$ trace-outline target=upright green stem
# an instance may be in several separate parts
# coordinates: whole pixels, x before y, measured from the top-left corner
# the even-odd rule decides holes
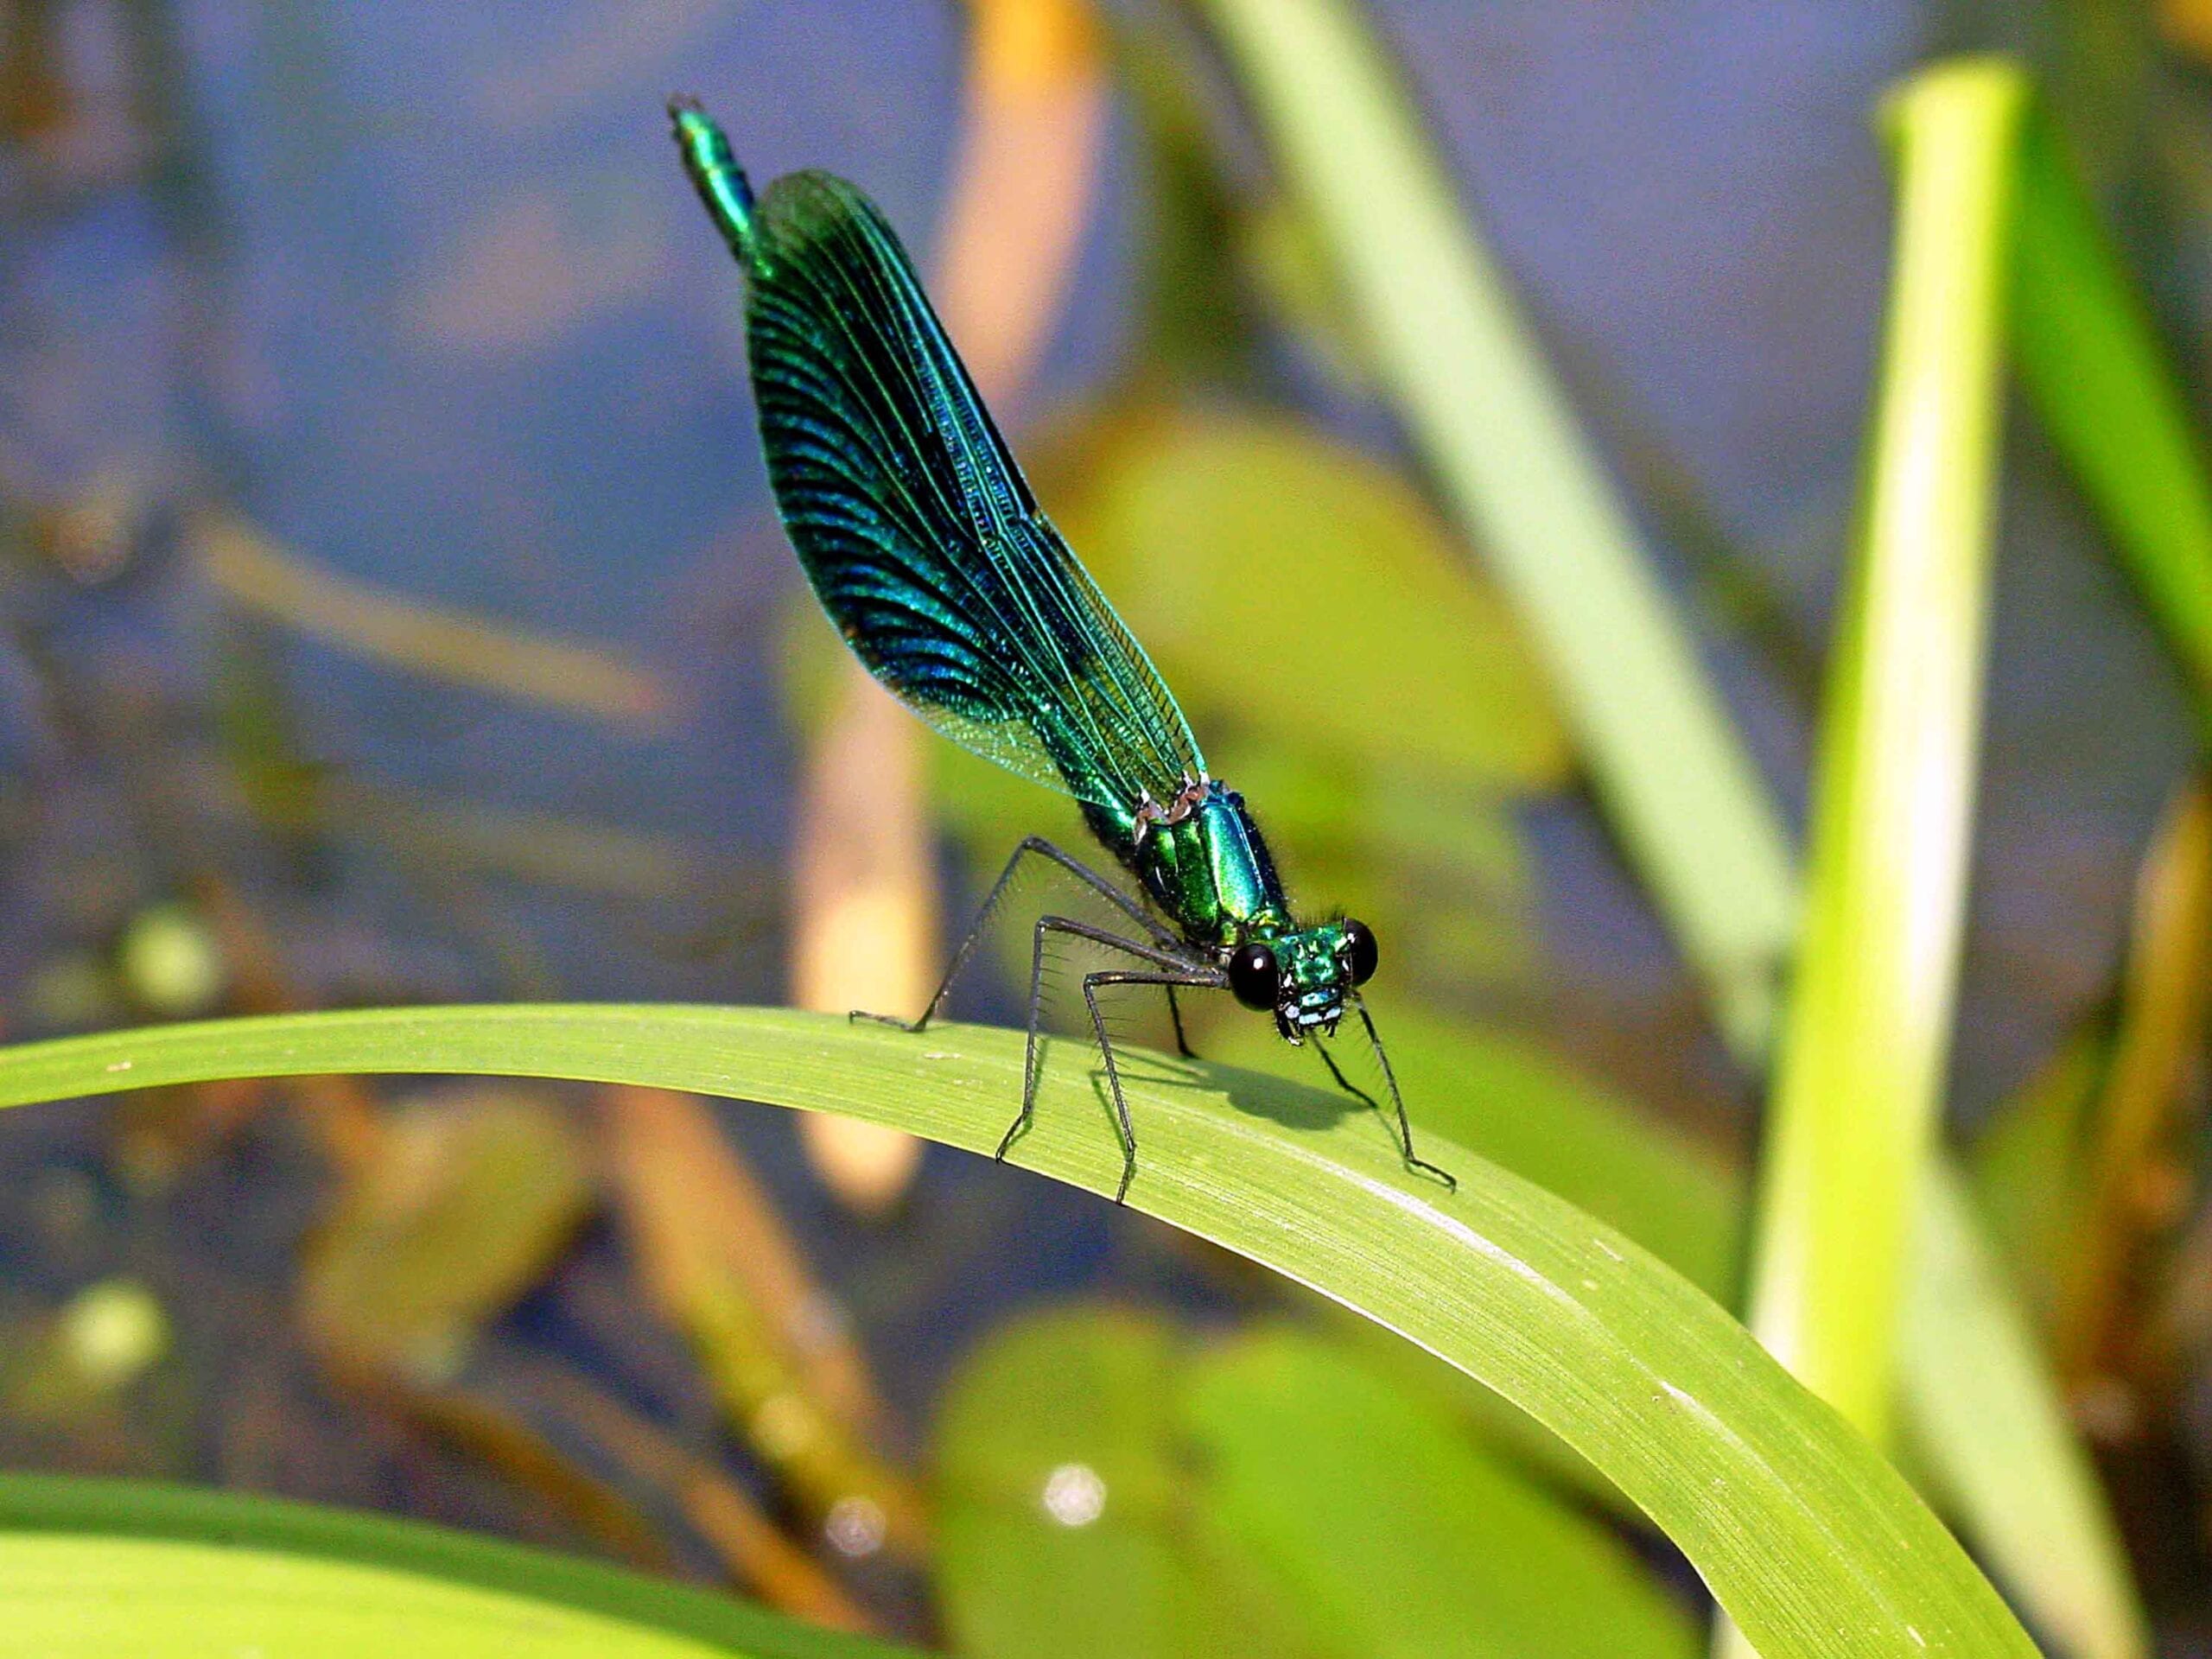
[[[1824,718],[1815,810],[1808,925],[1773,1096],[1758,1224],[1751,1319],[1756,1332],[1796,1374],[1879,1443],[1889,1430],[1904,1267],[1945,1077],[1967,879],[1997,457],[2013,156],[2026,91],[2015,68],[1973,60],[1936,67],[1907,83],[1889,108],[1899,173],[1894,275],[1855,568]]]
[[[2001,404],[2001,359],[2014,152],[2026,91],[2018,70],[1996,61],[1962,60],[1926,70],[1906,83],[1885,110],[1898,171],[1892,284],[1855,560],[1830,676],[1816,774],[1807,919],[1769,1114],[1752,1268],[1751,1325],[1770,1351],[1879,1446],[1888,1442],[1916,1202],[1930,1172],[1947,1062],[1964,909]],[[1752,1652],[1745,1637],[1724,1622],[1715,1641],[1721,1659]]]

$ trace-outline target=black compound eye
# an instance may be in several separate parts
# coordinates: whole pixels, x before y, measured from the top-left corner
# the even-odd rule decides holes
[[[1272,1010],[1275,1006],[1279,983],[1279,969],[1274,952],[1263,944],[1249,943],[1239,947],[1230,957],[1226,968],[1232,995],[1245,1007],[1256,1010]]]
[[[1347,964],[1353,985],[1363,985],[1376,973],[1379,961],[1378,945],[1374,934],[1364,924],[1356,920],[1348,920],[1343,925]]]

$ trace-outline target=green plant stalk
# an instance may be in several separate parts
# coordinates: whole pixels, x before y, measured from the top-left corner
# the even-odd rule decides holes
[[[1412,1339],[1497,1390],[1578,1449],[1675,1540],[1769,1659],[2033,1656],[2033,1644],[1948,1534],[1868,1444],[1783,1372],[1719,1306],[1630,1242],[1550,1195],[1435,1137],[1425,1148],[1459,1179],[1457,1193],[1405,1169],[1386,1126],[1340,1096],[1249,1073],[1132,1053],[1123,1070],[1142,1160],[1130,1205],[1274,1268]],[[1020,1033],[953,1026],[916,1035],[820,1015],[755,1009],[575,1006],[363,1011],[152,1027],[0,1051],[0,1104],[219,1077],[342,1072],[511,1074],[648,1084],[845,1113],[982,1153],[995,1146],[1020,1091],[1025,1045]],[[1036,1127],[1014,1149],[1021,1163],[1097,1193],[1113,1191],[1121,1166],[1092,1066],[1056,1043],[1041,1083]]]
[[[1771,1022],[1776,982],[1794,931],[1799,900],[1785,832],[1708,679],[1675,607],[1658,582],[1495,261],[1476,238],[1392,68],[1350,0],[1202,0],[1283,165],[1320,227],[1378,372],[1457,518],[1510,593],[1550,672],[1603,805],[1710,992],[1719,1023],[1740,1053],[1759,1053]]]
[[[2021,383],[2041,424],[2100,516],[2187,677],[2202,726],[2212,732],[2212,488],[2202,439],[2162,340],[2048,118],[2031,113],[2021,138],[2011,335]]]
[[[1908,80],[1888,107],[1899,175],[1893,281],[1858,546],[1824,717],[1814,810],[1808,918],[1770,1109],[1755,1239],[1751,1325],[1770,1351],[1878,1444],[1888,1439],[1904,1280],[1919,1187],[1929,1168],[1947,1066],[1967,871],[2001,402],[2000,378],[2013,152],[2027,92],[2018,71],[1992,60],[1941,65]]]

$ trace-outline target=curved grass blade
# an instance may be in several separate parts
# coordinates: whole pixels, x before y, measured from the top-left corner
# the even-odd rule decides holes
[[[1874,1451],[1791,1380],[1709,1299],[1624,1238],[1544,1192],[1447,1145],[1438,1151],[1460,1183],[1455,1196],[1405,1170],[1388,1130],[1334,1095],[1251,1074],[1132,1053],[1123,1077],[1147,1125],[1147,1160],[1131,1205],[1309,1285],[1426,1347],[1496,1389],[1577,1448],[1675,1540],[1769,1659],[1877,1655],[2031,1658],[2036,1649],[1948,1534]],[[172,1026],[33,1045],[0,1052],[0,1104],[220,1077],[358,1071],[502,1073],[639,1083],[845,1113],[987,1154],[1003,1130],[1001,1103],[1021,1079],[1023,1039],[1015,1033],[950,1027],[925,1038],[786,1011],[672,1007],[512,1007],[354,1012]],[[1097,1079],[1087,1069],[1049,1065],[1023,1161],[1093,1192],[1111,1193],[1121,1175],[1117,1152],[1099,1130]]]

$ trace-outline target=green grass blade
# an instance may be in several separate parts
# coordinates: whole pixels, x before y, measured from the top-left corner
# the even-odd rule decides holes
[[[1681,618],[1655,575],[1495,262],[1470,230],[1452,184],[1418,124],[1405,91],[1349,0],[1203,0],[1292,186],[1303,197],[1322,233],[1384,384],[1456,515],[1511,595],[1550,671],[1595,786],[1633,860],[1710,988],[1719,1020],[1740,1052],[1758,1052],[1770,1022],[1775,981],[1796,921],[1797,895],[1783,829],[1700,664]]]
[[[1904,1264],[1945,1082],[1967,877],[2000,412],[2000,366],[2013,154],[2027,90],[2017,69],[1986,60],[1935,67],[1907,83],[1891,105],[1899,174],[1893,282],[1857,555],[1825,711],[1815,804],[1808,923],[1770,1110],[1755,1243],[1751,1325],[1794,1372],[1878,1440],[1887,1435]]]
[[[2048,118],[2029,120],[2021,149],[2012,296],[2012,341],[2021,382],[2038,418],[2105,524],[2181,664],[2206,722],[2212,725],[2212,490],[2202,440],[2162,341]]]
[[[509,1659],[697,1659],[751,1652],[489,1590],[363,1564],[319,1560],[215,1544],[17,1533],[0,1539],[0,1577],[9,1590],[8,1649],[42,1659],[106,1659],[126,1652],[140,1659],[181,1659],[214,1653],[296,1653],[324,1659],[378,1659],[399,1652],[459,1654],[496,1650]]]
[[[425,1524],[257,1497],[128,1481],[0,1474],[0,1580],[9,1591],[5,1650],[62,1656],[268,1652],[337,1656],[492,1651],[526,1659],[893,1659],[905,1649],[811,1627],[733,1599],[600,1565]]]
[[[2027,1637],[1944,1529],[1867,1445],[1792,1381],[1709,1299],[1626,1239],[1545,1192],[1439,1140],[1423,1148],[1459,1176],[1457,1195],[1403,1170],[1384,1125],[1341,1096],[1243,1072],[1132,1053],[1126,1070],[1143,1159],[1131,1205],[1272,1268],[1395,1330],[1495,1389],[1580,1451],[1672,1536],[1770,1659],[1853,1655],[2031,1656]],[[576,1006],[367,1011],[162,1027],[39,1044],[0,1052],[0,1104],[226,1077],[381,1071],[525,1075],[652,1084],[848,1114],[978,1152],[995,1146],[1019,1094],[1023,1041],[1018,1033],[956,1027],[918,1035],[793,1012],[729,1008]],[[1040,1089],[1038,1126],[1016,1149],[1019,1161],[1096,1192],[1112,1190],[1120,1161],[1091,1067],[1059,1043]]]

